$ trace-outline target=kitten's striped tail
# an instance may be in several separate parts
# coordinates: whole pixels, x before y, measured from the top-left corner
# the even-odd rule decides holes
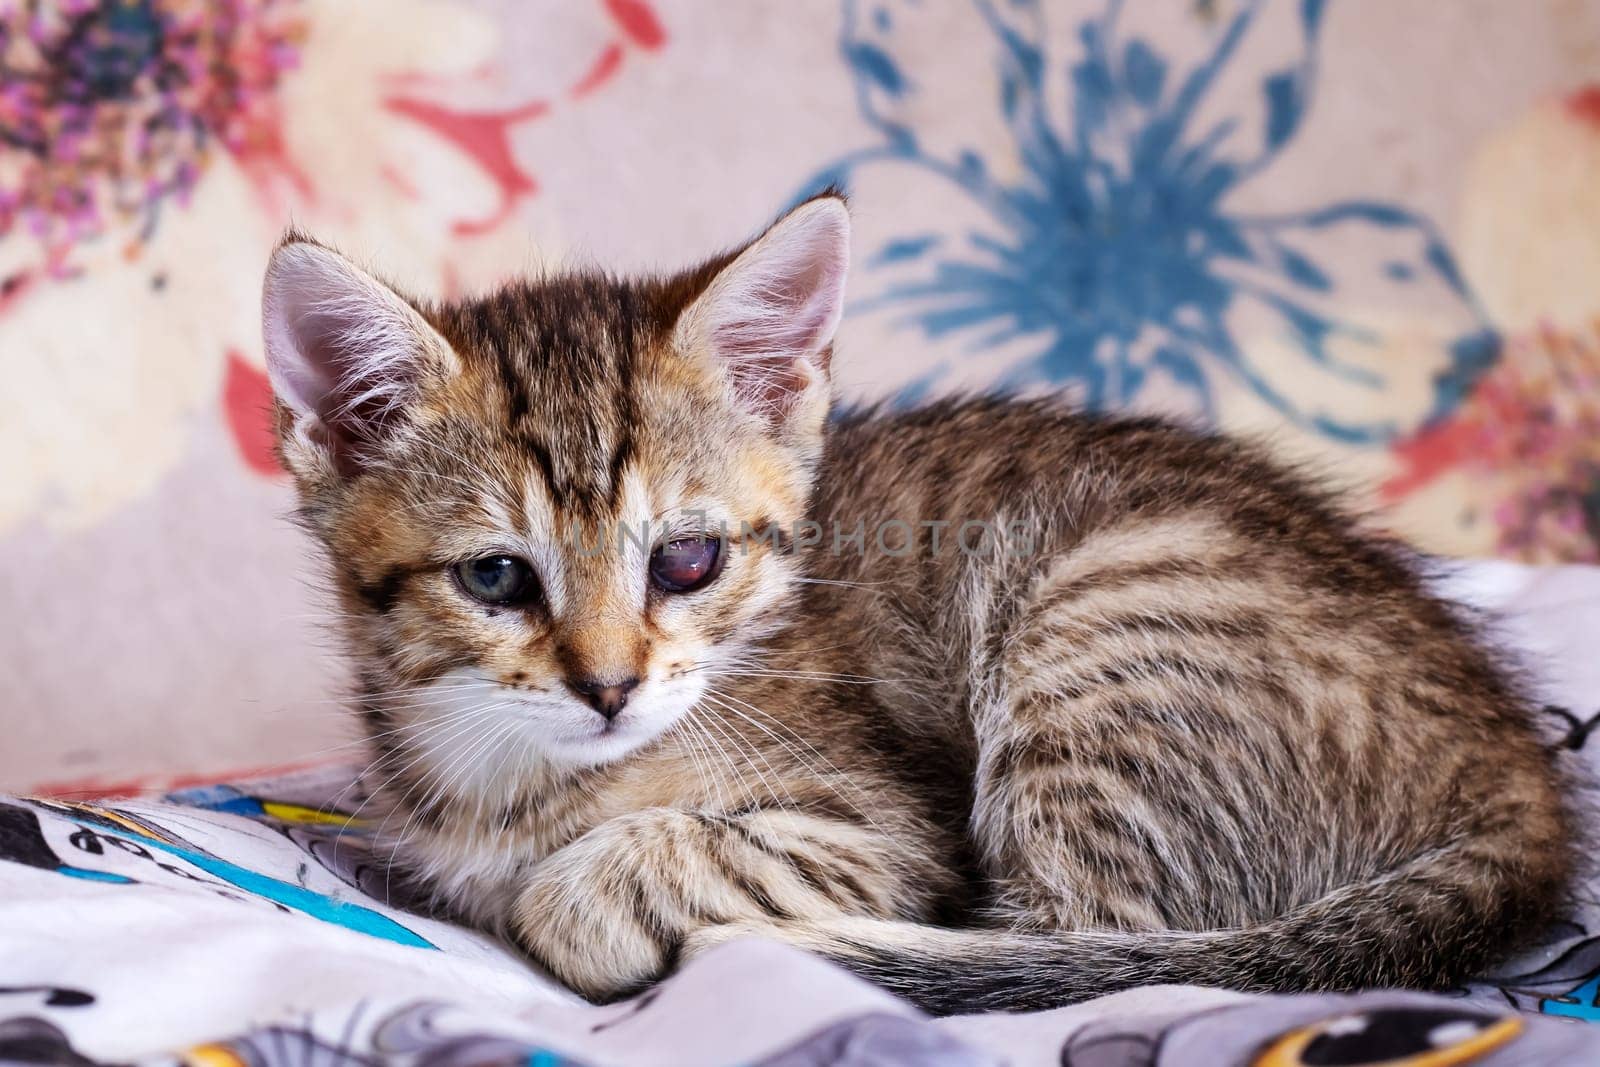
[[[1523,934],[1548,921],[1549,887],[1513,887],[1453,850],[1440,850],[1370,882],[1343,887],[1280,917],[1247,928],[1205,932],[1091,932],[1027,933],[974,929],[954,930],[859,917],[800,924],[785,930],[782,939],[806,947],[935,1014],[1045,1009],[1140,985],[1193,984],[1256,992],[1330,990],[1389,987],[1445,989],[1484,972]]]

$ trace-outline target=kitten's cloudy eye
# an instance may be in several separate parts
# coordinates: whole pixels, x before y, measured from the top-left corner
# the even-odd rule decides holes
[[[658,587],[669,592],[682,593],[701,588],[715,578],[720,568],[722,541],[712,537],[688,537],[674,540],[656,547],[650,559],[649,568],[651,578]]]
[[[532,599],[536,592],[532,569],[528,563],[515,557],[503,555],[492,555],[460,563],[455,566],[454,572],[463,589],[474,598],[487,604],[502,605],[525,602]]]

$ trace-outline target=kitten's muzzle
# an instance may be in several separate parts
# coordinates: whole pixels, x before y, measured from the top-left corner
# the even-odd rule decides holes
[[[628,677],[619,681],[606,681],[590,678],[567,678],[567,685],[610,723],[626,706],[629,696],[639,683],[638,677]]]

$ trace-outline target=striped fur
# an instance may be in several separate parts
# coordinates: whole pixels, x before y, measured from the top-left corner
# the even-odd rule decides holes
[[[1152,420],[1087,416],[1050,401],[950,400],[909,412],[856,411],[821,419],[842,255],[841,206],[807,207],[749,249],[673,278],[625,281],[584,274],[528,281],[404,320],[383,295],[383,419],[355,427],[330,421],[316,396],[280,396],[280,442],[299,487],[302,519],[325,549],[361,687],[356,703],[374,752],[366,779],[398,872],[422,886],[437,906],[502,935],[587,996],[613,998],[659,979],[688,955],[752,932],[818,951],[937,1012],[1044,1007],[1146,982],[1193,982],[1272,990],[1451,985],[1487,966],[1559,911],[1574,865],[1573,821],[1525,695],[1466,618],[1428,593],[1410,557],[1369,532],[1335,499],[1245,444]],[[586,555],[566,537],[648,519],[675,531],[697,510],[730,529],[721,576],[696,594],[665,596],[645,582],[647,543]],[[276,382],[372,375],[359,330],[321,331],[311,353],[291,299],[267,308]],[[545,592],[537,605],[496,609],[470,600],[449,577],[452,564],[494,550],[531,561]],[[564,680],[610,670],[641,678],[634,702],[604,729]],[[275,261],[269,291],[294,295],[306,260],[319,279],[347,277],[334,254],[295,237]],[[750,277],[738,300],[784,300],[822,326],[787,330],[772,308],[706,304]],[[349,292],[317,293],[311,315],[379,284],[357,271]],[[963,550],[964,522],[1009,534]],[[412,362],[394,356],[396,322],[411,332]],[[714,337],[739,338],[732,358]]]

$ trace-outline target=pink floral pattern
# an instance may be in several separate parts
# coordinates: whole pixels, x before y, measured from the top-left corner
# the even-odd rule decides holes
[[[72,247],[128,226],[123,238],[136,244],[153,229],[165,205],[180,209],[217,150],[254,162],[275,155],[279,142],[275,89],[297,61],[296,41],[305,29],[290,0],[172,0],[162,3],[103,0],[8,0],[0,5],[0,202],[0,241],[19,228],[38,244],[45,272],[58,277],[73,273]],[[15,273],[0,282],[15,291],[28,277]]]
[[[1383,496],[1390,501],[1406,497],[1450,470],[1462,472],[1474,507],[1486,513],[1494,528],[1498,554],[1529,562],[1600,562],[1600,322],[1590,332],[1578,335],[1550,328],[1506,341],[1501,362],[1477,384],[1464,404],[1448,418],[1395,446],[1402,468],[1384,483]]]

